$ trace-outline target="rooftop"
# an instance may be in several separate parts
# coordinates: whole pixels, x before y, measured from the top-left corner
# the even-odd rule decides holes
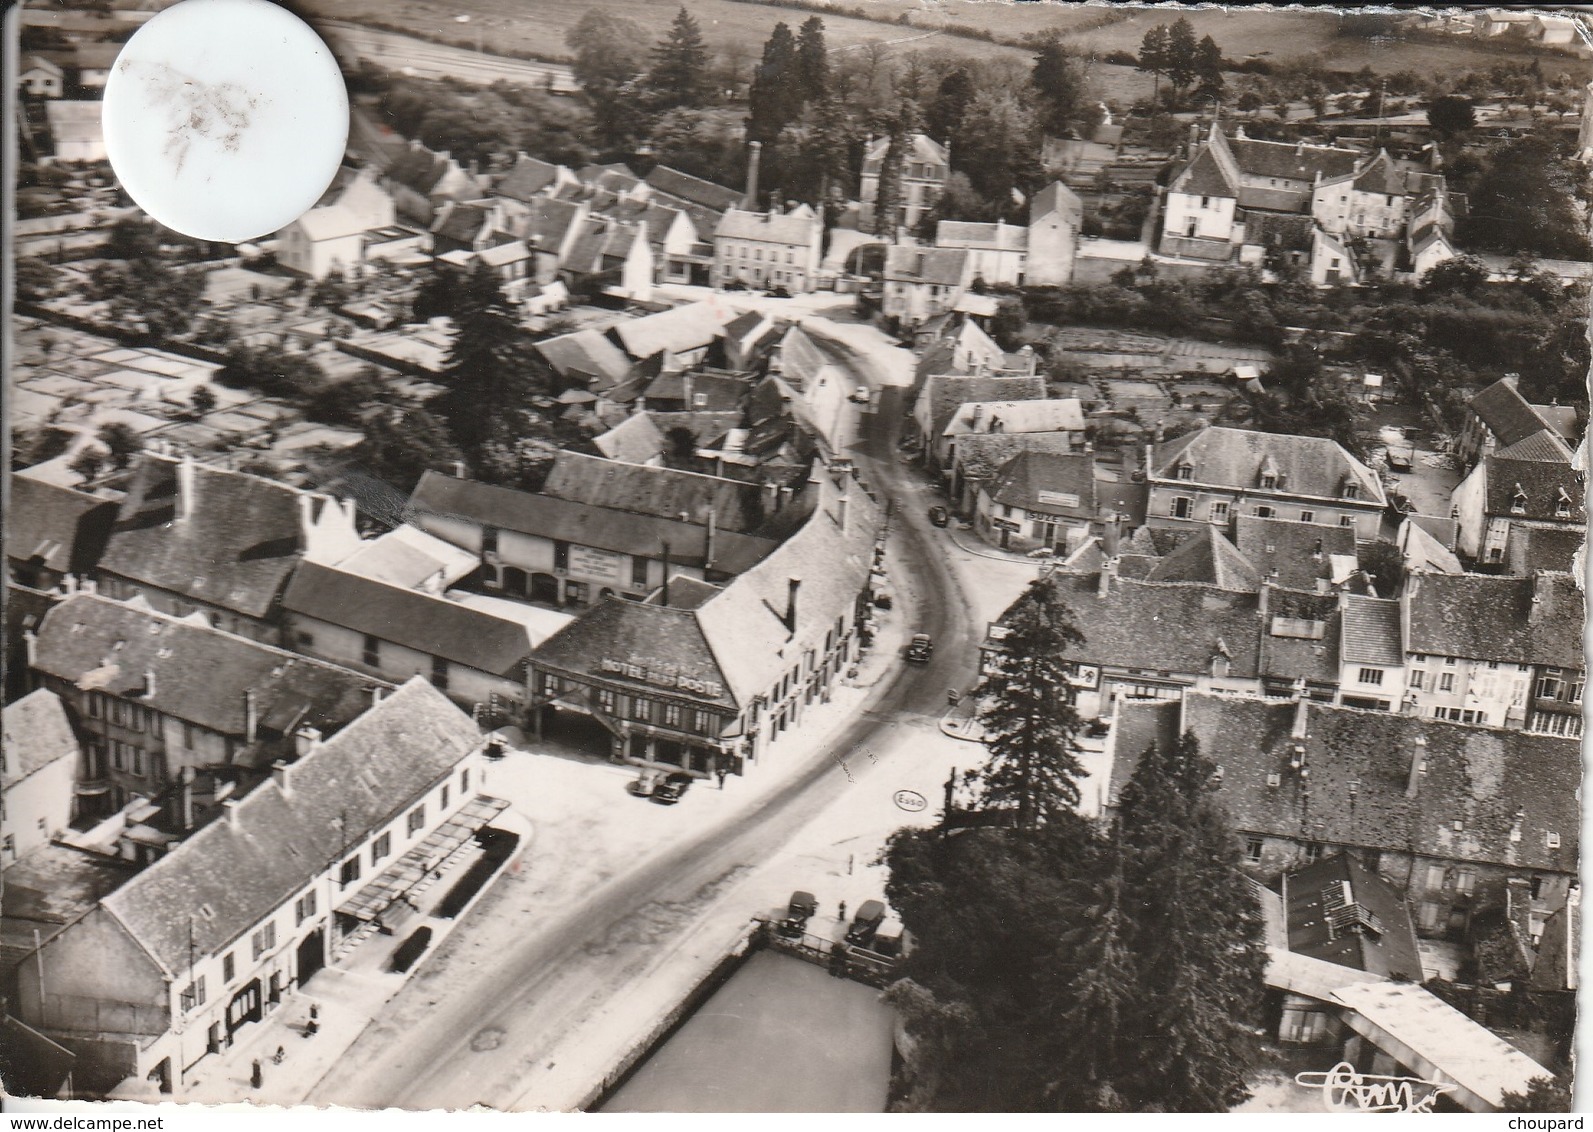
[[[668,310],[621,321],[610,330],[628,355],[636,359],[646,359],[665,352],[684,353],[707,347],[724,335],[724,327],[736,316],[717,296]]]
[[[6,557],[19,562],[35,563],[54,572],[84,575],[95,566],[106,543],[117,508],[117,503],[39,479],[12,473],[5,511]]]
[[[1289,951],[1395,979],[1422,982],[1424,975],[1416,936],[1408,907],[1401,893],[1350,855],[1340,852],[1283,877]]]
[[[1150,474],[1160,480],[1176,480],[1179,465],[1190,467],[1192,483],[1248,490],[1259,488],[1265,475],[1273,476],[1275,490],[1293,495],[1327,499],[1345,499],[1346,485],[1355,485],[1358,502],[1381,507],[1386,501],[1384,490],[1376,475],[1335,441],[1326,438],[1261,432],[1226,427],[1207,427],[1155,447]]]
[[[1579,669],[1584,665],[1581,643],[1584,601],[1573,574],[1538,573],[1531,577],[1431,574],[1412,576],[1406,584],[1406,602],[1409,608],[1409,649],[1412,653],[1540,665],[1544,664]]]
[[[3,707],[3,746],[0,750],[0,789],[8,790],[38,771],[63,759],[76,760],[80,752],[77,738],[60,699],[51,691],[41,688]]]
[[[739,239],[784,244],[804,248],[817,245],[822,231],[822,223],[815,216],[798,214],[783,214],[776,211],[756,212],[733,209],[725,212],[714,232],[715,239]]]

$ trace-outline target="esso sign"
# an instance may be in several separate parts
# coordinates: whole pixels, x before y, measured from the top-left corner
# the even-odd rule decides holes
[[[896,791],[893,795],[893,800],[896,806],[902,810],[909,812],[920,812],[926,809],[928,804],[926,798],[918,792],[904,789]]]

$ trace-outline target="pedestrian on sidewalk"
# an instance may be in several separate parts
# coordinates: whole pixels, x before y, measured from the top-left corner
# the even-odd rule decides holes
[[[263,1073],[262,1064],[259,1059],[254,1059],[252,1063],[251,1082],[251,1087],[257,1090],[262,1087],[263,1081]]]
[[[279,1045],[272,1059],[274,1064],[281,1065],[285,1058],[285,1046]]]
[[[847,904],[843,899],[839,904],[839,910],[838,919],[843,922],[846,920]]]
[[[729,772],[725,768],[721,766],[715,768],[715,772],[718,782],[718,789],[723,790],[725,781]]]

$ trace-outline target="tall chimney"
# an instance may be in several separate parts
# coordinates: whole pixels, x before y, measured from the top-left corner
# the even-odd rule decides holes
[[[319,745],[322,739],[322,731],[310,725],[303,725],[295,733],[295,753],[298,758],[302,758],[312,753]]]
[[[284,799],[292,799],[292,779],[293,775],[292,764],[282,760],[276,760],[272,766],[272,777]]]
[[[179,521],[189,519],[192,515],[195,503],[196,472],[192,455],[184,454],[177,464],[177,493],[176,516]]]
[[[312,541],[315,524],[315,497],[306,491],[297,496],[300,525],[300,547],[309,550]]]
[[[1116,574],[1118,565],[1117,558],[1113,556],[1104,559],[1098,577],[1098,584],[1097,593],[1098,599],[1105,599],[1110,593],[1112,582]]]
[[[1261,580],[1258,592],[1258,614],[1263,621],[1269,616],[1269,592],[1272,584],[1266,580]]]
[[[748,143],[748,165],[745,195],[742,202],[742,208],[749,210],[757,210],[758,186],[762,146],[761,142],[755,140]]]
[[[837,523],[844,533],[847,527],[849,509],[849,499],[846,494],[842,494],[837,500]]]
[[[1309,708],[1309,699],[1305,694],[1302,681],[1296,685],[1296,700],[1294,718],[1291,734],[1294,739],[1304,739],[1308,737]]]
[[[27,664],[30,669],[35,668],[37,661],[37,653],[38,635],[33,629],[24,630],[23,635],[26,653]]]
[[[193,784],[196,777],[195,767],[183,766],[180,773],[181,788],[179,802],[180,810],[179,819],[182,830],[186,832],[194,829],[194,793]]]
[[[222,802],[228,826],[234,829],[239,828],[239,819],[238,814],[239,800],[232,798],[228,798]]]
[[[1413,749],[1409,767],[1406,794],[1408,798],[1415,798],[1418,793],[1420,776],[1426,772],[1427,741],[1425,736],[1418,735],[1413,742]]]
[[[252,743],[256,741],[258,726],[258,709],[257,694],[253,688],[244,690],[245,718],[244,722],[245,736],[245,742]]]
[[[145,684],[143,694],[146,700],[152,699],[155,696],[157,687],[156,674],[153,669],[146,669],[144,675],[144,682]]]
[[[716,510],[710,509],[707,516],[705,558],[704,565],[705,569],[712,568],[716,553]]]
[[[783,619],[788,631],[793,634],[795,630],[798,592],[802,583],[800,577],[790,577],[788,581],[788,607]]]
[[[1115,560],[1120,553],[1121,537],[1121,517],[1117,512],[1112,512],[1107,516],[1103,526],[1103,536],[1101,542],[1103,552],[1106,558]]]
[[[385,689],[379,685],[373,685],[370,689],[371,707],[374,708],[380,705],[383,700],[385,693]]]

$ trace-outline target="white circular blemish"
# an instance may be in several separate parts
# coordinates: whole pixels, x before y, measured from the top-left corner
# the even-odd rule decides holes
[[[200,239],[234,243],[256,239],[279,230],[314,206],[331,182],[342,159],[348,136],[348,98],[342,76],[330,49],[305,22],[267,0],[184,0],[150,19],[121,50],[105,85],[102,113],[107,155],[123,188],[146,213],[169,228]]]

